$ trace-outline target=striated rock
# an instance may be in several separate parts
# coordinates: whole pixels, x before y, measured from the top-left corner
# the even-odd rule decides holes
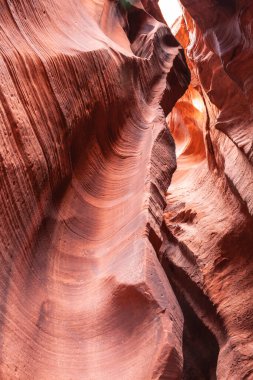
[[[165,239],[160,253],[162,262],[184,314],[183,346],[184,362],[183,379],[233,379],[237,380],[253,378],[253,266],[252,262],[253,244],[253,195],[252,181],[253,177],[252,160],[253,147],[252,114],[252,25],[253,5],[246,1],[200,1],[181,0],[184,7],[184,16],[177,37],[186,49],[188,63],[192,73],[192,86],[198,97],[202,97],[200,113],[190,96],[193,92],[190,87],[188,92],[176,106],[168,120],[170,128],[175,137],[178,148],[178,171],[169,190],[165,215],[167,243]],[[205,153],[199,132],[201,128],[204,139]]]
[[[0,168],[1,172],[0,203],[0,380],[101,379],[146,380],[150,379],[223,380],[253,379],[253,217],[253,193],[252,34],[253,6],[250,1],[182,0],[183,18],[176,21],[176,39],[166,25],[157,0],[17,1],[1,2],[0,23],[1,58],[0,65]]]
[[[1,269],[0,282],[0,378],[28,380],[71,379],[180,379],[183,364],[182,345],[183,319],[181,309],[156,255],[163,238],[161,231],[166,190],[176,166],[174,144],[166,125],[161,103],[167,115],[188,86],[189,76],[181,48],[166,26],[160,22],[157,4],[151,2],[97,1],[54,0],[18,1],[1,2],[0,23],[1,56],[0,69],[0,131],[1,135],[0,166],[1,171],[0,236]]]

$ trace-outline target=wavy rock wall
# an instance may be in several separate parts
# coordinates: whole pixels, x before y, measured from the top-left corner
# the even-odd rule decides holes
[[[253,8],[249,1],[182,0],[184,16],[177,38],[185,48],[192,79],[187,91],[190,78],[182,50],[166,26],[156,1],[62,0],[10,1],[1,2],[0,23],[0,97],[0,171],[0,259],[0,379],[43,380],[58,379],[122,379],[126,380],[173,379],[249,379],[253,378],[252,259],[253,236],[252,111],[252,30]],[[173,109],[167,120],[176,145],[166,127],[165,117]]]
[[[1,135],[0,158],[1,181],[0,225],[0,378],[28,380],[73,379],[180,379],[183,364],[182,341],[183,317],[181,309],[157,257],[163,238],[161,230],[166,191],[176,166],[174,143],[166,127],[164,111],[168,113],[189,85],[189,74],[181,48],[166,26],[158,21],[161,15],[157,4],[145,1],[137,2],[90,0],[57,0],[15,1],[2,0],[0,16],[0,131]]]
[[[169,189],[165,216],[167,242],[164,242],[160,256],[184,315],[183,344],[184,365],[183,379],[232,379],[237,380],[253,378],[253,266],[252,262],[253,246],[253,180],[252,158],[253,150],[252,109],[252,69],[253,63],[252,44],[253,6],[251,1],[198,1],[182,0],[184,15],[177,37],[186,50],[188,64],[192,73],[192,84],[188,91],[175,107],[167,121],[177,143],[178,161],[178,169]]]

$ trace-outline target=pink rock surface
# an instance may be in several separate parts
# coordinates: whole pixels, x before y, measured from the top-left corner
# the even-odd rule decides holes
[[[168,242],[163,244],[163,264],[184,313],[184,332],[183,337],[184,366],[183,379],[253,379],[253,266],[252,262],[253,246],[253,183],[252,156],[253,152],[252,107],[251,93],[253,56],[252,51],[252,3],[245,1],[201,1],[182,0],[185,10],[178,38],[186,49],[189,66],[192,72],[192,85],[201,96],[204,104],[202,129],[205,145],[206,159],[198,160],[201,150],[197,149],[200,139],[191,133],[193,119],[196,126],[196,111],[191,103],[190,113],[185,106],[181,113],[182,101],[187,101],[186,95],[176,106],[169,119],[169,126],[183,147],[178,160],[178,171],[169,190],[165,216]],[[178,115],[183,115],[180,126],[178,122]]]
[[[0,131],[1,135],[0,160],[1,177],[0,230],[1,273],[0,278],[0,379],[38,380],[151,379],[180,379],[183,362],[182,349],[183,316],[180,307],[157,257],[157,252],[163,239],[161,229],[165,204],[165,193],[176,165],[174,143],[166,126],[164,114],[160,105],[162,97],[171,94],[165,110],[167,114],[188,86],[189,76],[181,49],[167,27],[145,11],[142,3],[137,2],[133,5],[111,1],[50,0],[24,1],[1,1],[0,24],[1,57],[0,66]],[[153,5],[154,17],[161,13]],[[181,81],[177,80],[176,72],[181,74]]]
[[[1,172],[0,193],[0,380],[119,380],[180,379],[189,380],[232,380],[253,379],[253,169],[253,116],[252,112],[253,80],[252,30],[253,6],[250,1],[180,0],[185,9],[176,39],[165,24],[157,1],[61,0],[3,0],[0,7],[0,134],[0,168]],[[191,84],[183,50],[177,40],[183,45],[191,74]]]

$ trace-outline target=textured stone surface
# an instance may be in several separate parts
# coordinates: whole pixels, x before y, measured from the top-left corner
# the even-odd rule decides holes
[[[253,4],[248,1],[198,1],[182,0],[185,9],[181,27],[177,37],[186,48],[189,66],[192,72],[192,87],[176,106],[169,118],[169,125],[179,147],[178,171],[169,190],[165,215],[168,242],[163,244],[162,257],[164,266],[184,314],[183,350],[184,354],[184,369],[183,378],[188,379],[253,379],[253,373],[253,220],[252,216],[253,188],[252,151],[253,141],[252,118],[252,40]],[[202,117],[196,109],[190,95],[194,98],[202,97],[201,109]],[[203,141],[199,132],[202,127]]]
[[[134,6],[124,1],[39,0],[33,1],[1,1],[0,24],[1,58],[0,65],[0,131],[1,135],[0,156],[1,181],[0,194],[0,255],[0,378],[29,380],[112,379],[180,379],[183,364],[182,347],[183,316],[179,305],[156,255],[162,240],[161,228],[165,203],[165,193],[176,165],[173,139],[166,127],[165,117],[160,105],[163,95],[170,100],[163,105],[167,114],[188,86],[189,78],[182,51],[167,27],[158,22],[160,13],[156,3],[144,2],[150,13],[145,12],[142,3],[136,1]]]
[[[252,112],[253,80],[252,33],[253,6],[251,1],[180,0],[185,8],[177,38],[185,49],[192,80],[186,92],[190,79],[182,49],[165,25],[157,1],[61,0],[3,0],[0,6],[0,200],[0,380],[43,380],[117,380],[179,379],[192,380],[240,380],[253,378],[253,170],[253,117]]]

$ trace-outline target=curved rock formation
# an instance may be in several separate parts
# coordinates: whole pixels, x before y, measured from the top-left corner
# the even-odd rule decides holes
[[[184,11],[181,28],[177,36],[186,49],[188,62],[192,72],[192,85],[202,98],[202,108],[203,118],[202,125],[206,155],[206,159],[200,161],[200,138],[193,132],[192,121],[197,122],[193,105],[182,108],[182,100],[174,109],[169,120],[169,126],[183,147],[180,151],[179,170],[169,190],[167,209],[165,215],[168,242],[164,242],[162,254],[163,264],[184,313],[184,332],[183,336],[184,370],[183,378],[188,379],[233,379],[237,380],[253,378],[253,266],[252,262],[253,238],[253,221],[252,214],[253,190],[252,149],[253,145],[251,88],[252,84],[252,34],[253,6],[248,1],[198,1],[182,0]]]
[[[0,167],[1,173],[0,202],[0,380],[104,380],[111,379],[136,380],[175,379],[196,380],[249,380],[253,378],[253,266],[251,257],[253,244],[253,195],[252,33],[253,5],[248,0],[181,0],[184,10],[182,19],[177,21],[177,40],[166,26],[157,0],[2,0],[0,8],[0,45],[1,51],[0,74]],[[183,50],[179,43],[185,48],[191,81]]]
[[[180,47],[166,26],[159,22],[160,13],[157,5],[147,2],[59,0],[13,1],[3,0],[1,4],[0,21],[1,54],[0,71],[1,194],[0,219],[1,284],[0,331],[0,378],[30,380],[69,379],[179,379],[183,363],[182,350],[182,312],[156,256],[162,241],[161,228],[165,203],[165,193],[176,165],[173,141],[166,127],[165,117],[160,104],[163,98],[164,109],[167,114],[188,86],[189,74]]]

